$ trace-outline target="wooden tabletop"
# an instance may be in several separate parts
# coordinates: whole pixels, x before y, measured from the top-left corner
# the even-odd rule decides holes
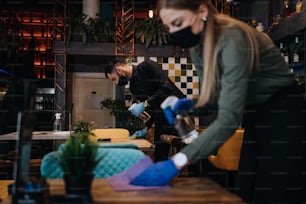
[[[104,146],[102,145],[119,144],[134,144],[141,150],[146,152],[153,151],[154,151],[154,146],[152,143],[145,139],[139,139],[119,138],[111,138],[111,142],[99,143],[99,145]],[[32,140],[46,140],[61,141],[59,142],[64,141],[69,137],[70,133],[69,131],[61,131],[57,132],[51,131],[34,131],[32,135]],[[0,135],[0,141],[3,140],[17,140],[17,132],[14,132],[6,134]]]
[[[120,204],[130,204],[134,203],[141,204],[167,204],[171,203],[180,204],[203,204],[207,203],[224,204],[230,203],[235,204],[239,204],[244,203],[239,197],[226,191],[220,186],[210,179],[203,177],[179,177],[170,183],[170,188],[166,189],[145,190],[139,191],[133,191],[117,192],[109,185],[105,179],[95,179],[93,182],[91,191],[94,203],[95,204],[115,203]],[[60,179],[52,179],[48,180],[50,187],[50,195],[64,195],[64,182]],[[2,204],[10,204],[9,198]]]
[[[32,134],[32,139],[35,140],[64,140],[68,138],[70,134],[70,132],[68,131],[57,131],[59,132],[51,131],[34,131]],[[13,132],[1,135],[0,136],[0,140],[17,140],[18,137],[17,132]]]
[[[137,146],[138,148],[139,149],[146,152],[153,151],[154,151],[155,146],[152,143],[145,139],[138,139],[120,138],[111,138],[111,141],[109,142],[103,143],[99,143],[99,145],[104,145],[121,144],[133,144]]]

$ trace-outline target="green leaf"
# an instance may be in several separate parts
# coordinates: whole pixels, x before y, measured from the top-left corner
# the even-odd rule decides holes
[[[139,39],[141,43],[145,43],[145,44],[147,48],[153,45],[157,45],[162,46],[167,44],[169,42],[166,40],[168,37],[168,32],[166,28],[159,19],[155,18],[151,19],[143,19],[136,21],[134,25],[135,35],[135,39]]]
[[[131,114],[131,113],[125,105],[125,102],[121,100],[114,100],[110,98],[108,98],[100,102],[102,108],[106,108],[110,110],[111,115],[114,115],[116,118],[117,123],[118,121],[118,127],[121,127],[129,130],[131,133],[143,128],[144,124],[142,120],[135,116]],[[135,98],[133,95],[131,101],[135,103]]]

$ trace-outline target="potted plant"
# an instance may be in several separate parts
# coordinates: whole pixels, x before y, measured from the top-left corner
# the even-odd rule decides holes
[[[127,129],[131,133],[132,133],[143,128],[144,124],[142,120],[132,114],[131,113],[125,105],[124,101],[122,100],[116,100],[109,98],[108,98],[100,102],[101,106],[101,109],[106,108],[110,110],[110,114],[116,117],[117,125],[115,126],[120,127]]]
[[[97,18],[88,18],[87,21],[87,34],[91,37],[97,42],[110,41],[114,42],[115,40],[115,32],[113,28],[111,27],[110,23],[105,20],[99,18],[99,17]]]
[[[158,46],[160,47],[168,44],[169,40],[169,33],[167,29],[161,21],[160,19],[156,18],[149,18],[145,19],[142,19],[135,21],[133,28],[135,32],[135,38],[136,40],[140,40],[141,43],[145,44],[146,48],[150,47],[151,46]]]
[[[1,66],[5,66],[7,62],[9,62],[18,52],[21,42],[18,35],[19,34],[20,24],[15,14],[11,13],[6,17],[1,16],[5,14],[0,13],[0,37],[1,35],[0,42],[0,64]]]
[[[87,140],[89,136],[95,136],[94,132],[92,131],[95,129],[96,125],[93,121],[90,122],[83,120],[81,117],[77,123],[73,125],[73,136],[77,137],[80,141],[81,143],[85,143]]]
[[[64,173],[64,178],[66,189],[66,194],[75,194],[90,195],[91,184],[94,176],[93,171],[96,166],[102,158],[97,158],[98,146],[89,140],[88,136],[93,134],[92,131],[92,124],[87,122],[81,119],[75,126],[75,130],[71,135],[66,141],[64,146],[60,152],[60,164],[62,169]]]
[[[106,21],[97,17],[98,18],[93,18],[83,13],[83,14],[71,18],[69,22],[66,23],[68,24],[67,31],[67,46],[72,40],[76,40],[81,39],[84,45],[85,44],[90,40],[88,39],[93,39],[94,41],[99,42],[103,41],[103,38],[107,40],[114,41],[115,32],[114,29],[112,29],[110,24]]]

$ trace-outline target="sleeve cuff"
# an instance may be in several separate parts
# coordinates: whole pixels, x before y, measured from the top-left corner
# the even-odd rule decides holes
[[[176,167],[178,167],[180,169],[186,165],[188,161],[187,157],[184,153],[178,152],[180,153],[175,154],[172,159]]]

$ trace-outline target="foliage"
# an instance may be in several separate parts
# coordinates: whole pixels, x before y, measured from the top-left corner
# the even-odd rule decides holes
[[[95,158],[98,150],[98,146],[94,143],[90,141],[89,137],[90,135],[95,136],[93,132],[95,127],[95,123],[86,121],[81,118],[77,123],[73,125],[73,131],[70,137],[66,140],[64,148],[61,151],[60,164],[64,172],[77,176],[80,176],[84,174],[91,173],[97,164],[102,158]]]
[[[60,163],[61,167],[65,174],[69,174],[77,176],[81,176],[85,174],[91,174],[98,163],[102,158],[96,158],[96,155],[98,150],[98,146],[95,144],[91,143],[89,139],[83,141],[83,142],[78,138],[72,135],[71,137],[66,140],[65,145],[62,151],[61,150]]]
[[[73,125],[73,132],[72,134],[83,143],[85,143],[87,140],[89,136],[95,136],[94,132],[93,134],[93,130],[94,130],[96,125],[93,121],[89,122],[84,120],[81,118],[80,119],[77,123]]]
[[[135,39],[139,39],[141,42],[145,44],[147,48],[151,46],[158,46],[160,47],[169,43],[169,33],[167,29],[160,19],[156,18],[148,18],[146,19],[141,19],[137,21],[135,21],[134,28],[133,28],[135,32]]]
[[[100,36],[104,36],[110,40],[114,40],[115,32],[111,27],[109,23],[106,21],[99,18],[93,18],[83,13],[83,14],[71,18],[69,22],[67,22],[68,26],[67,31],[67,44],[69,44],[73,37],[74,36],[79,37],[81,38],[83,43],[86,44],[89,38],[92,37],[96,42],[100,41],[102,40],[98,37]]]
[[[88,35],[91,35],[97,42],[102,40],[98,37],[101,36],[98,34],[101,34],[105,36],[109,39],[114,41],[115,31],[113,30],[108,22],[99,18],[88,18],[87,20],[88,24],[87,29]]]
[[[15,55],[19,48],[20,44],[19,35],[18,37],[20,23],[19,22],[15,14],[10,13],[9,15],[5,17],[1,12],[0,14],[0,64],[2,64],[2,66],[4,62],[9,60],[11,57]]]
[[[104,36],[111,41],[115,41],[115,31],[109,23],[105,20],[98,18],[92,18],[87,15],[83,13],[83,14],[72,18],[68,23],[67,21],[68,26],[67,31],[67,44],[69,44],[73,37],[73,36],[80,37],[83,43],[86,44],[89,38],[93,38],[96,42],[100,42],[102,39],[98,36]],[[160,19],[156,18],[150,18],[146,19],[140,19],[135,21],[134,25],[126,30],[134,29],[135,37],[136,40],[140,40],[141,43],[145,44],[147,48],[151,46],[158,46],[160,47],[168,44],[169,40],[169,34],[167,28],[163,24]]]
[[[297,84],[301,86],[305,86],[305,78],[302,76],[296,76],[296,78],[295,78],[297,82]]]
[[[117,127],[121,127],[129,130],[130,133],[136,132],[135,131],[143,128],[144,126],[144,124],[142,120],[132,114],[131,113],[125,105],[124,101],[120,100],[116,100],[109,98],[108,98],[100,102],[102,110],[104,108],[105,108],[109,109],[111,115],[115,116],[118,123]]]

